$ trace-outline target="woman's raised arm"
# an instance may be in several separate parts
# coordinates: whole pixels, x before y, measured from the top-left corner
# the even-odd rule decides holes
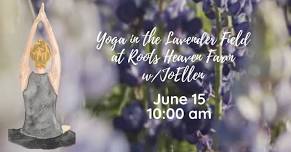
[[[37,29],[37,26],[40,21],[40,15],[38,15],[34,21],[30,32],[28,38],[26,45],[26,47],[22,56],[21,62],[20,65],[20,76],[21,90],[22,92],[27,88],[28,78],[31,72],[31,69],[29,63],[30,55],[30,51],[32,44],[33,39]]]
[[[43,2],[39,13],[40,17],[41,15],[41,20],[44,26],[46,33],[48,37],[49,42],[51,46],[52,56],[51,68],[49,74],[50,81],[54,89],[56,94],[58,94],[59,87],[60,81],[61,67],[61,63],[59,49],[54,33],[44,10],[44,5]]]

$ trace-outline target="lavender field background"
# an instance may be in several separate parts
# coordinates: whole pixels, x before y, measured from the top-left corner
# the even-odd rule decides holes
[[[291,134],[290,130],[291,110],[291,50],[290,45],[291,23],[291,1],[287,0],[56,0],[45,0],[46,12],[55,32],[61,52],[62,66],[62,73],[60,94],[57,107],[59,118],[63,124],[70,124],[77,135],[77,141],[74,146],[48,151],[65,152],[203,152],[291,152]],[[140,75],[144,71],[149,71],[153,73],[164,67],[177,67],[181,64],[158,64],[154,66],[146,64],[140,64],[136,66],[126,63],[118,65],[109,61],[112,53],[108,45],[100,50],[96,50],[96,36],[100,30],[116,36],[125,36],[129,34],[142,34],[156,26],[162,38],[167,31],[174,31],[179,36],[198,35],[205,31],[216,36],[223,30],[228,30],[236,34],[240,30],[252,32],[252,41],[249,47],[235,47],[228,45],[222,45],[221,54],[232,54],[237,57],[236,62],[219,65],[220,71],[215,70],[215,65],[206,65],[202,63],[185,63],[190,65],[195,64],[201,70],[207,72],[207,78],[199,83],[195,82],[187,83],[159,82],[149,83],[142,80]],[[24,113],[24,107],[18,77],[20,60],[33,19],[32,9],[37,10],[41,1],[33,0],[31,9],[28,0],[1,0],[0,5],[0,94],[0,152],[27,152],[44,150],[30,150],[8,142],[7,132],[8,128],[19,128],[23,125]],[[166,93],[174,95],[189,95],[202,92],[208,95],[206,108],[212,109],[214,118],[210,120],[190,120],[186,118],[182,120],[149,120],[145,109],[152,106],[152,102],[156,97],[156,93]],[[192,45],[181,47],[177,53],[186,54],[199,53],[203,54],[210,48],[215,48],[219,46],[201,46]],[[183,110],[196,109],[193,105],[186,106]],[[161,57],[167,48],[159,47]],[[217,81],[221,82],[219,86],[221,92],[214,86]],[[138,93],[141,89],[143,93],[140,97]],[[133,46],[146,50],[140,46]],[[118,46],[116,52],[120,51]],[[40,29],[39,34],[43,34]]]

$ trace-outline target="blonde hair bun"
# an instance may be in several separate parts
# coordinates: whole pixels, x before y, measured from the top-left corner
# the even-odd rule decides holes
[[[30,52],[30,56],[34,62],[36,67],[39,68],[45,68],[47,64],[50,59],[51,55],[50,47],[49,46],[44,40],[40,39],[36,41],[33,46]]]

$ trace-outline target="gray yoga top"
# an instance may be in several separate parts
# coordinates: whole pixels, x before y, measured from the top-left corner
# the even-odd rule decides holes
[[[27,88],[25,89],[23,93],[25,109],[25,119],[23,128],[21,130],[23,134],[34,137],[38,138],[43,139],[53,138],[61,135],[62,131],[61,126],[56,117],[56,104],[57,96],[51,84],[47,73],[43,74],[39,74],[32,72],[29,77]]]

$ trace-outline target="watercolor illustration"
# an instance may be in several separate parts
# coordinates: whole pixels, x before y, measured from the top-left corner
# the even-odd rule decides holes
[[[9,140],[29,148],[36,149],[36,148],[45,149],[51,149],[63,146],[68,146],[75,143],[75,133],[69,130],[71,126],[63,125],[57,120],[56,111],[56,106],[59,89],[61,70],[61,65],[59,48],[51,26],[46,16],[44,9],[44,4],[42,4],[38,15],[34,21],[28,39],[26,48],[21,61],[20,73],[21,89],[23,96],[25,108],[25,119],[23,127],[17,130],[13,129],[9,130]],[[43,39],[39,39],[33,42],[33,39],[36,34],[37,28],[39,23],[41,23],[45,30],[48,38],[48,42]]]

